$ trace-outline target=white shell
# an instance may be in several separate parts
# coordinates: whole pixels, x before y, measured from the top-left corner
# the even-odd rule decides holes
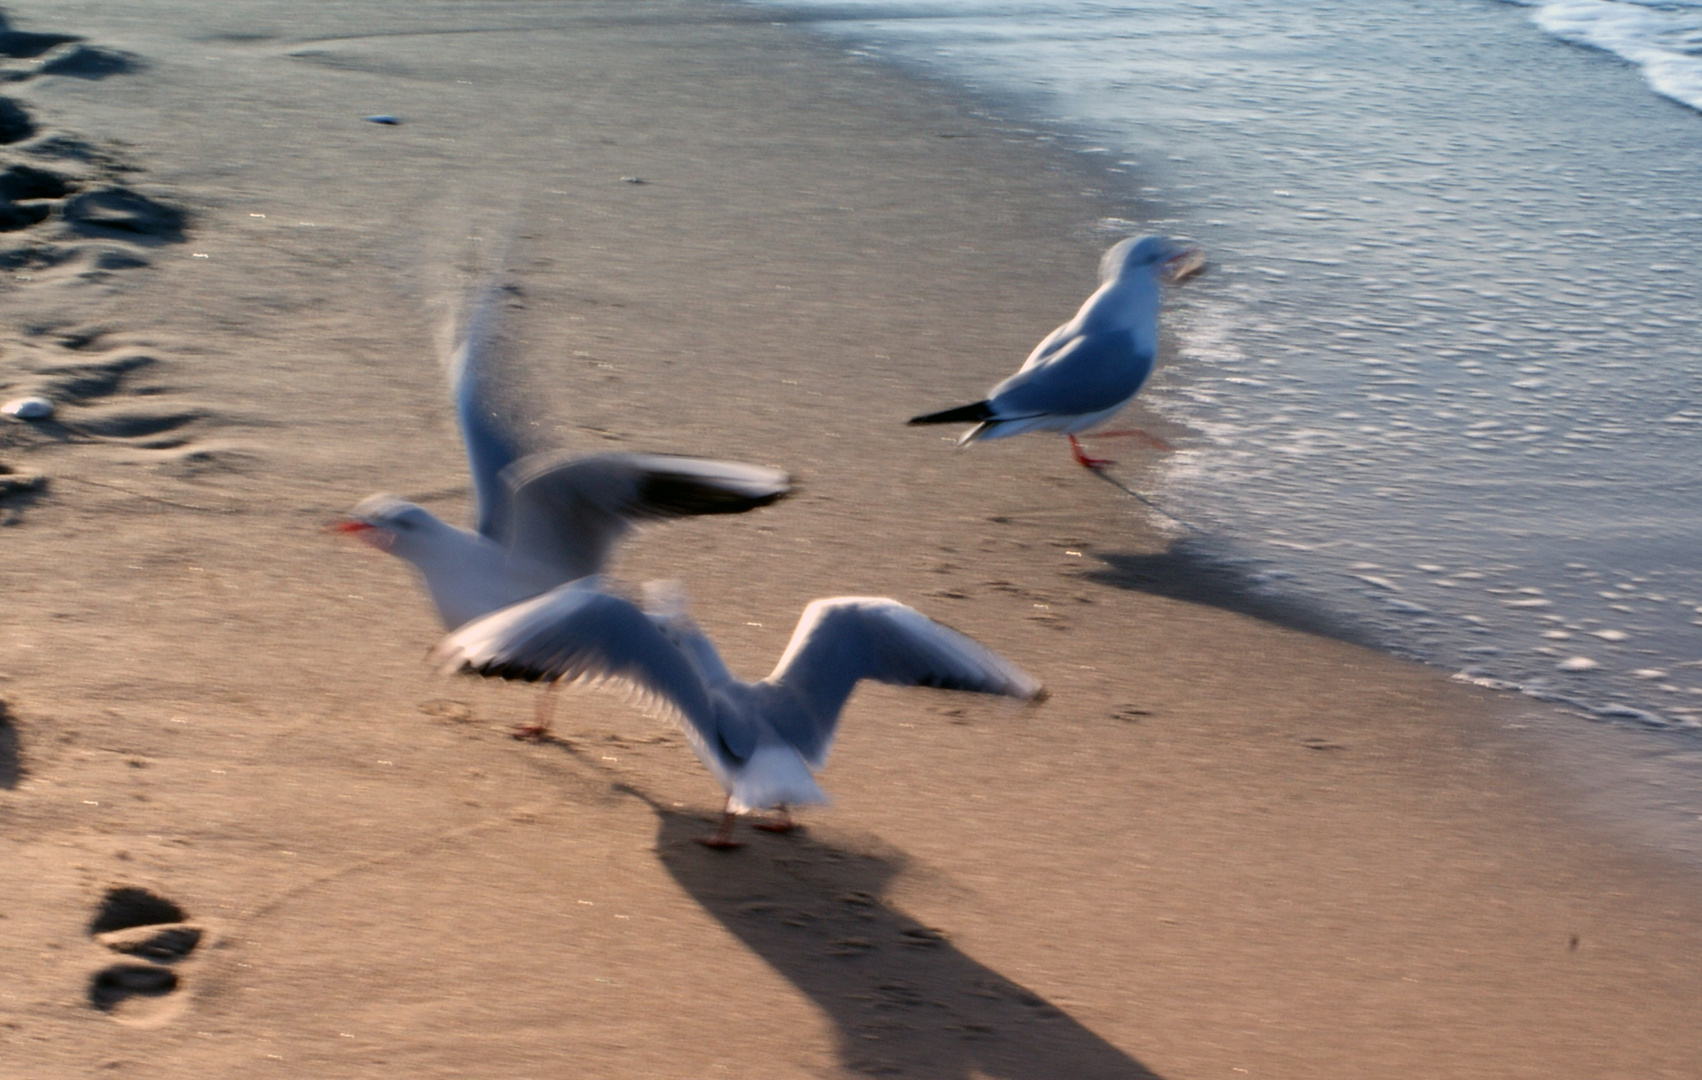
[[[40,397],[27,397],[9,401],[0,407],[0,413],[24,420],[44,419],[52,416],[56,408],[50,400]]]

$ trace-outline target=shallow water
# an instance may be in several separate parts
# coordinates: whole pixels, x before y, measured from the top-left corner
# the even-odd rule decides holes
[[[860,51],[978,90],[1006,119],[1036,121],[1103,165],[1147,205],[1141,224],[1202,243],[1214,258],[1213,274],[1174,296],[1167,318],[1181,348],[1142,399],[1201,435],[1172,459],[1163,487],[1171,508],[1208,529],[1207,546],[1242,563],[1262,589],[1302,596],[1352,621],[1382,646],[1506,687],[1654,726],[1702,728],[1702,268],[1702,115],[1650,91],[1634,65],[1543,35],[1588,5],[1449,0],[1401,4],[1283,0],[1187,3],[775,4]],[[1596,8],[1640,7],[1661,16],[1702,18],[1696,4],[1594,4]]]

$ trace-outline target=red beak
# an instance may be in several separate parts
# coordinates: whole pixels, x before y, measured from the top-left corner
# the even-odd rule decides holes
[[[327,531],[351,536],[378,550],[386,551],[390,549],[394,536],[390,531],[357,519],[344,519],[327,526]]]

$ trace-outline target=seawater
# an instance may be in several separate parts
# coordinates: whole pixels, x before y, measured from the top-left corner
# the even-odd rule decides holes
[[[1702,117],[1701,4],[1583,1],[1520,5],[1490,0],[1272,0],[1118,3],[1062,2],[792,3],[764,7],[840,40],[849,52],[894,62],[980,93],[999,116],[1090,155],[1140,203],[1140,227],[1201,243],[1214,261],[1210,276],[1173,294],[1165,319],[1181,345],[1142,399],[1199,434],[1165,466],[1161,490],[1179,515],[1201,524],[1219,556],[1241,562],[1254,586],[1328,608],[1388,649],[1457,670],[1460,677],[1568,703],[1595,716],[1672,729],[1702,727]]]
[[[1509,0],[1536,9],[1532,18],[1540,28],[1568,42],[1606,50],[1638,66],[1652,90],[1702,111],[1702,0]]]

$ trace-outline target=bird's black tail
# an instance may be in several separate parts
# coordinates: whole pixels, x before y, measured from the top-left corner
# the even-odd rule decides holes
[[[914,417],[908,421],[908,425],[921,425],[984,421],[992,418],[993,412],[988,401],[984,400],[972,404]]]

